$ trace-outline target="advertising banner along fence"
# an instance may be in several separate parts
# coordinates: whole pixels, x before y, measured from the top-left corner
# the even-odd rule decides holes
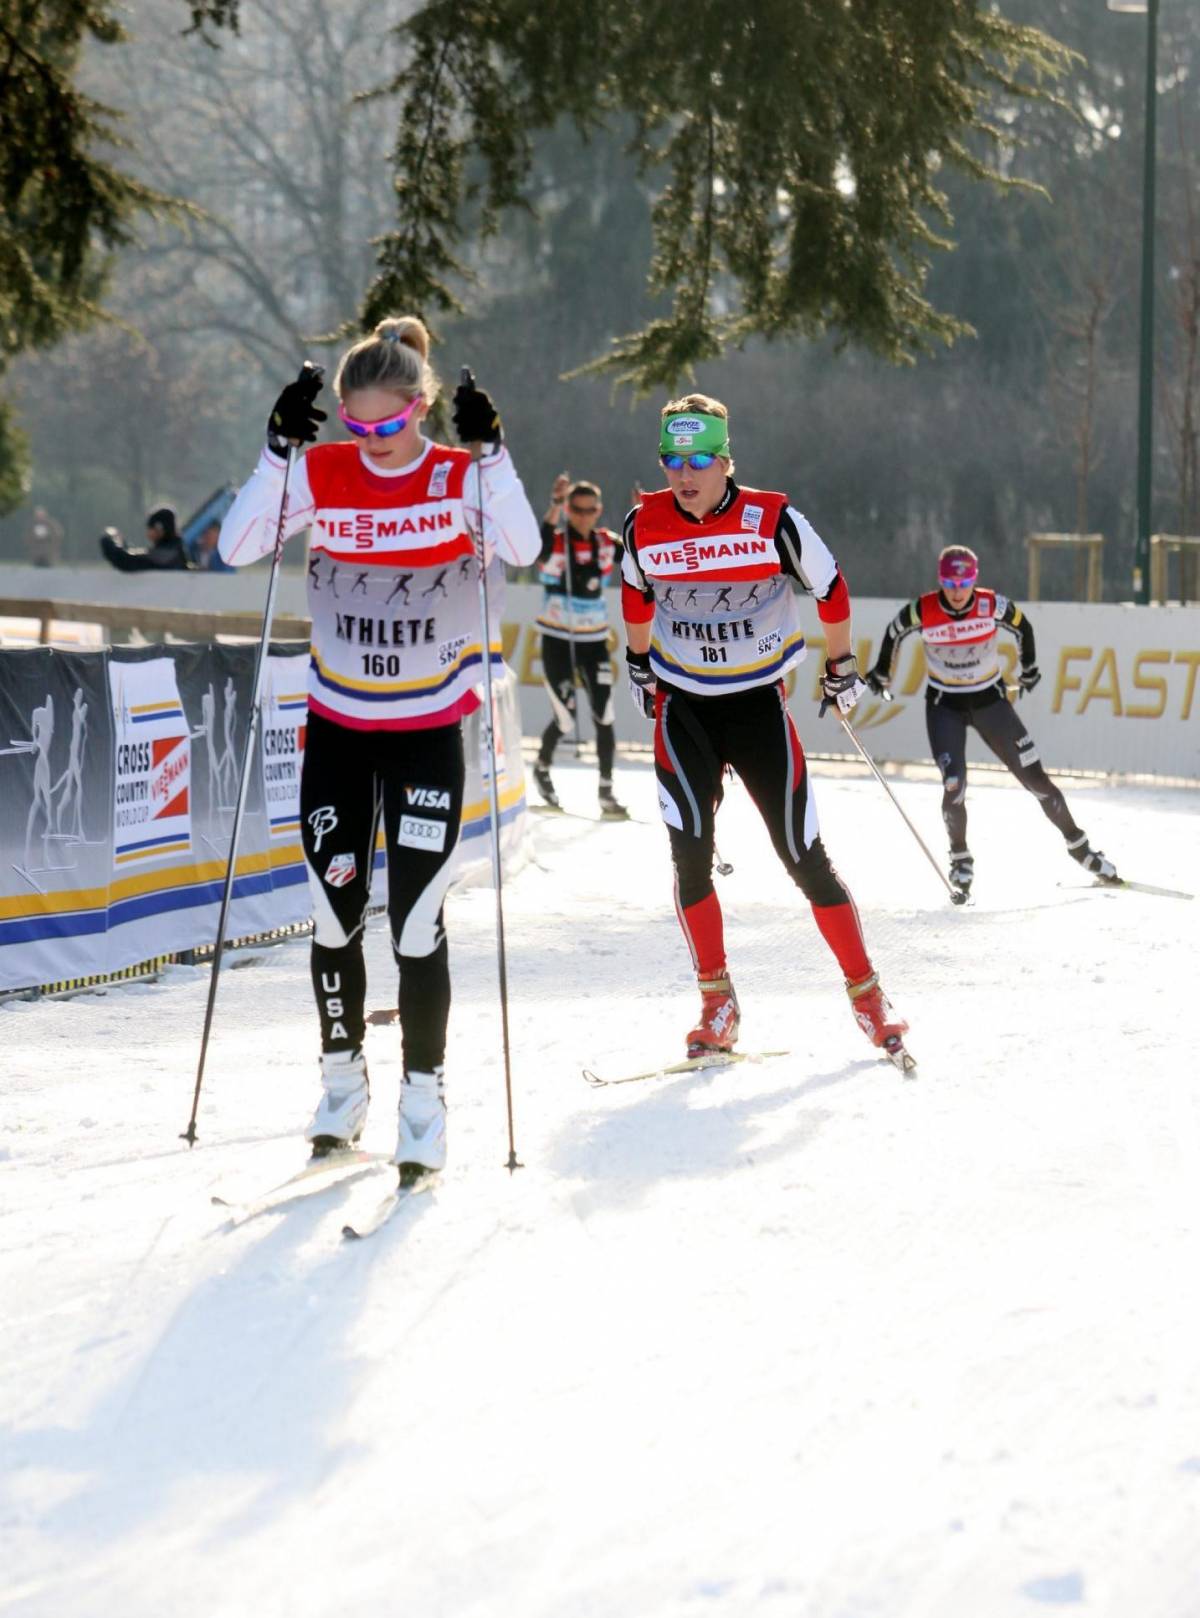
[[[1142,608],[1115,604],[1036,603],[1031,609],[1042,681],[1021,703],[1020,712],[1048,768],[1160,776],[1200,781],[1200,606]],[[866,697],[854,712],[854,725],[865,744],[880,761],[911,762],[930,759],[925,716],[926,663],[919,634],[902,641],[893,674],[893,702]],[[541,673],[540,588],[523,584],[509,589],[504,635],[505,658],[522,687],[521,704],[528,735],[538,734],[551,719],[551,707]],[[809,753],[854,756],[852,747],[833,717],[817,718],[826,642],[810,597],[800,605],[809,656],[786,680],[791,707],[805,748]],[[623,666],[623,638],[619,593],[607,592],[614,671],[615,722],[619,742],[650,742],[651,728],[630,702]],[[872,665],[887,625],[902,602],[856,597],[853,603],[854,649],[861,669]],[[998,644],[1006,676],[1012,684],[1018,673],[1016,638],[1002,631]],[[985,763],[993,757],[972,732],[968,744],[968,759]],[[689,634],[689,619],[681,612],[677,627],[681,637]]]
[[[207,946],[214,940],[248,723],[255,647],[207,644],[75,652],[46,648],[0,651],[0,992],[110,975],[139,962]],[[264,680],[262,719],[240,840],[228,936],[263,934],[307,920],[310,908],[300,836],[299,789],[305,741],[308,647],[281,642],[271,648]],[[507,867],[524,856],[526,831],[520,716],[511,678],[497,683],[495,699],[503,848]],[[467,778],[458,879],[487,879],[489,806],[478,714],[465,723]],[[386,855],[381,843],[375,858],[381,876]]]

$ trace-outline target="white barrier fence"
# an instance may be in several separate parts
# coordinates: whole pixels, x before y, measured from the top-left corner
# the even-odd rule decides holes
[[[1032,609],[1042,683],[1020,701],[1020,712],[1049,768],[1154,775],[1200,781],[1200,606],[1138,608],[1124,605],[1042,603]],[[904,640],[895,668],[891,704],[869,697],[856,710],[856,728],[875,757],[892,762],[928,759],[924,713],[925,662],[919,635]],[[537,735],[550,719],[550,704],[541,680],[540,635],[534,624],[542,594],[536,586],[509,587],[504,628],[506,659],[521,684],[520,701],[525,735]],[[791,704],[805,747],[815,753],[852,754],[852,747],[833,718],[817,719],[818,681],[825,653],[820,621],[811,602],[801,608],[809,638],[809,657],[788,680]],[[618,594],[610,592],[618,739],[648,742],[651,731],[628,697]],[[870,667],[898,601],[864,598],[854,602],[854,644],[860,667]],[[1003,632],[999,640],[1008,677],[1016,682],[1017,640]],[[978,762],[992,757],[972,733],[967,756]],[[585,735],[591,733],[583,698]]]

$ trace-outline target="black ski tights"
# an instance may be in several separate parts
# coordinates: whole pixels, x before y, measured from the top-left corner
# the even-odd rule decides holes
[[[989,748],[1038,801],[1045,815],[1069,843],[1083,837],[1061,791],[1042,766],[1036,746],[1014,709],[998,688],[991,699],[978,700],[978,706],[959,706],[953,698],[939,700],[931,687],[927,692],[927,727],[932,752],[943,779],[942,815],[947,828],[952,853],[967,849],[967,814],[965,804],[967,781],[966,744],[968,726],[973,726]]]

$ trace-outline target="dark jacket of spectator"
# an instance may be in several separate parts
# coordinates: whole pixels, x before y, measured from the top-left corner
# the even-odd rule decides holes
[[[139,550],[130,550],[116,529],[108,528],[99,540],[101,552],[118,570],[127,572],[169,569],[187,569],[191,566],[182,539],[177,530],[175,510],[164,507],[149,513],[146,526],[147,548]]]

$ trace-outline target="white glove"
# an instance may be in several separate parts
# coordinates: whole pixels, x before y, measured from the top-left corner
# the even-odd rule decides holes
[[[868,687],[858,672],[856,658],[852,653],[833,660],[827,660],[821,682],[823,697],[818,715],[823,717],[828,708],[836,705],[841,715],[850,713]]]

